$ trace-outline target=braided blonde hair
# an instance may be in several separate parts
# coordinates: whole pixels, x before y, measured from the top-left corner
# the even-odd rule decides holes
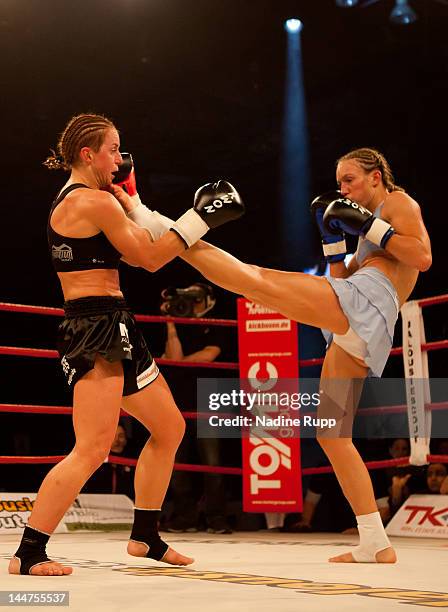
[[[355,149],[344,155],[337,160],[336,165],[343,161],[352,160],[356,161],[366,173],[376,170],[380,170],[383,184],[389,192],[396,191],[405,191],[402,187],[398,186],[394,183],[394,178],[389,165],[383,154],[372,148],[358,148],[360,149]]]
[[[57,146],[57,153],[53,150],[43,163],[48,169],[60,169],[69,170],[75,165],[78,160],[80,151],[83,147],[90,147],[97,153],[104,141],[105,136],[107,129],[116,129],[112,121],[102,115],[86,113],[74,116],[70,119],[60,137]]]

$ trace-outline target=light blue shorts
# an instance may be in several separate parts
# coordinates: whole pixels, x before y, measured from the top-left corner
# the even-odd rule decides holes
[[[367,266],[346,279],[327,277],[339,300],[342,310],[347,317],[351,328],[365,344],[365,352],[364,361],[369,368],[371,375],[380,377],[386,364],[392,346],[395,324],[398,318],[399,306],[396,290],[388,278],[376,268]],[[326,330],[322,330],[327,342],[327,349],[333,340],[333,334]]]

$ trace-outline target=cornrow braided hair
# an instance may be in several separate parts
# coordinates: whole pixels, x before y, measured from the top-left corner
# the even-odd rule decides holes
[[[405,191],[402,187],[395,185],[393,174],[387,161],[381,153],[375,149],[371,148],[360,148],[351,151],[337,160],[336,165],[343,161],[354,160],[358,163],[365,172],[370,172],[374,170],[378,170],[381,172],[383,184],[389,192],[396,191]]]
[[[90,147],[96,152],[99,150],[104,140],[105,134],[108,129],[116,129],[113,123],[103,115],[91,114],[86,113],[72,117],[66,126],[59,139],[57,146],[57,152],[51,149],[51,153],[43,163],[48,169],[60,169],[69,170],[75,165],[78,160],[80,151],[83,147]]]

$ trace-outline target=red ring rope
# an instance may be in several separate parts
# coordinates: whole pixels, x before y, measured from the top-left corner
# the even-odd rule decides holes
[[[41,358],[59,359],[59,355],[57,351],[49,349],[41,349],[21,347],[16,347],[0,346],[0,355],[4,355]],[[171,360],[160,358],[155,358],[156,363],[161,365],[185,367],[207,368],[216,369],[238,369],[238,363],[234,362],[187,362]]]
[[[151,323],[164,323],[168,322],[184,324],[205,325],[227,326],[236,327],[238,321],[229,319],[214,319],[206,318],[184,317],[170,317],[158,315],[135,315],[136,321]],[[25,305],[0,302],[0,311],[18,312],[22,313],[47,315],[56,316],[64,316],[64,310],[61,308],[57,308],[42,306]]]
[[[59,358],[57,351],[49,349],[42,349],[19,347],[0,346],[0,355],[24,356],[28,357],[47,358]],[[179,361],[157,358],[154,360],[161,365],[184,367],[210,368],[221,369],[238,369],[238,363],[234,362],[191,362]],[[448,348],[448,340],[443,340],[421,344],[422,351],[428,351],[439,350]],[[299,366],[304,367],[323,364],[323,358],[317,358],[315,359],[299,360]],[[390,355],[401,355],[403,351],[402,347],[396,347],[391,350]]]
[[[219,319],[189,318],[143,315],[136,315],[136,318],[141,317],[142,322],[165,322],[168,320],[172,322],[180,322],[188,324],[213,324],[231,326],[237,326],[237,320]],[[28,313],[56,316],[63,316],[64,312],[62,308],[57,308],[45,306],[26,305],[3,302],[0,302],[0,311],[4,311]],[[440,304],[448,302],[448,294],[442,294],[440,295],[417,300],[420,307],[425,307]]]
[[[175,463],[174,469],[182,471],[236,475],[242,475],[243,469],[238,467],[214,466],[208,466],[191,464]],[[53,464],[58,463],[64,459],[66,455],[60,455],[56,456],[41,456],[37,457],[25,456],[0,456],[0,464]],[[405,458],[378,460],[364,463],[368,469],[378,469],[397,466],[405,466],[409,465],[409,457],[403,457]],[[127,458],[110,455],[105,462],[131,466],[138,464],[136,459]],[[303,468],[302,474],[307,475],[331,473],[335,470],[330,466]],[[448,455],[427,455],[427,462],[448,463]]]
[[[4,412],[38,414],[72,414],[72,407],[66,406],[54,406],[38,405],[18,404],[0,403],[0,413]],[[397,405],[360,408],[357,414],[363,416],[372,416],[380,414],[391,414],[404,413],[408,410],[405,404]],[[433,402],[425,405],[426,410],[436,411],[448,409],[448,400],[441,402]],[[182,414],[186,419],[207,418],[211,415],[207,412],[183,411]],[[225,413],[219,412],[217,416],[224,417],[234,417],[236,413]],[[315,416],[316,413],[303,413],[303,416]],[[121,410],[121,415],[127,415],[126,410]]]

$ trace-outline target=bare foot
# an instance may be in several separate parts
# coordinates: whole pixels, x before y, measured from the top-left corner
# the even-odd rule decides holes
[[[185,556],[177,552],[170,547],[160,561],[173,565],[185,566],[193,563],[194,559],[190,557]],[[145,544],[132,541],[128,541],[127,550],[128,554],[138,557],[146,557],[147,552],[148,548]]]
[[[397,559],[396,553],[392,547],[390,547],[376,553],[376,563],[396,563]],[[345,553],[329,559],[329,562],[340,563],[357,563],[353,557],[352,553],[351,552]]]
[[[181,554],[177,552],[171,548],[169,548],[165,554],[162,559],[163,562],[168,563],[173,565],[177,565],[184,566],[192,564],[194,562],[194,558],[188,557]]]
[[[49,561],[42,564],[37,565],[31,569],[31,575],[42,576],[56,576],[69,575],[73,572],[73,568],[68,566],[64,566],[61,564],[53,561]],[[14,557],[10,560],[8,571],[11,574],[20,574],[20,563],[18,558]]]

